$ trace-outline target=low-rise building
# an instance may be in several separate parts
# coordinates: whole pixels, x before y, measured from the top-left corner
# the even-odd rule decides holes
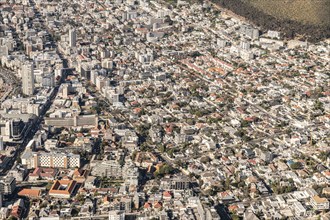
[[[314,209],[319,210],[325,210],[329,209],[329,202],[326,198],[322,198],[317,195],[316,195],[311,198],[310,202]]]
[[[72,180],[56,180],[53,184],[49,192],[49,196],[60,198],[70,198],[75,190],[76,186],[76,181]]]

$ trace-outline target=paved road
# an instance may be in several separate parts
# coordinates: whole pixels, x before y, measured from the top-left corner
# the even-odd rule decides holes
[[[3,83],[3,87],[4,87],[6,92],[4,93],[0,99],[0,103],[4,101],[10,95],[15,93],[18,87],[17,86],[17,85],[20,81],[16,78],[14,72],[11,71],[2,67],[0,67],[0,78],[2,78],[4,82]]]
[[[25,149],[30,140],[32,140],[36,132],[38,131],[41,124],[45,115],[54,101],[58,92],[58,90],[60,86],[60,84],[54,88],[54,89],[48,101],[45,105],[41,113],[33,123],[29,125],[29,126],[24,135],[22,143],[18,146],[16,150],[14,155],[8,165],[5,169],[1,170],[0,175],[6,175],[9,170],[14,166],[15,166],[15,162],[16,160]],[[2,72],[5,79],[8,83],[12,83],[13,84],[17,83],[17,79],[16,78],[10,71],[3,68],[0,68],[0,72]],[[59,55],[62,59],[64,64],[64,68],[67,68],[67,64],[65,60],[63,59],[63,55],[59,53]],[[44,26],[44,30],[48,30],[44,23],[41,24]],[[35,10],[36,13],[39,13],[36,9]]]
[[[32,140],[35,134],[39,129],[40,125],[41,124],[46,113],[49,109],[55,99],[56,95],[58,91],[59,86],[56,86],[49,100],[43,109],[43,110],[40,115],[32,124],[30,124],[23,137],[23,141],[17,148],[14,155],[6,168],[2,170],[0,174],[3,175],[7,174],[8,171],[15,166],[15,162],[16,160],[25,149],[30,140]]]

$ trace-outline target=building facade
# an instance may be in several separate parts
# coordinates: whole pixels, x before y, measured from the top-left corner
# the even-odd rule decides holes
[[[69,46],[71,47],[75,47],[76,45],[76,31],[75,29],[71,29],[70,31],[69,29]]]
[[[22,78],[22,90],[23,94],[28,95],[33,95],[34,91],[34,72],[33,74],[34,68],[32,63],[30,63],[28,64],[23,65],[21,74]]]
[[[4,195],[8,195],[13,193],[16,187],[16,181],[14,177],[10,176],[5,176],[7,177],[0,177],[0,194]]]
[[[22,164],[27,166],[28,169],[37,168],[37,167],[56,168],[80,168],[80,155],[68,153],[51,153],[41,152],[43,153],[31,152],[29,153],[25,152],[22,157]]]

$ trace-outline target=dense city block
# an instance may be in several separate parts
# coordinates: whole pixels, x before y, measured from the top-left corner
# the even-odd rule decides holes
[[[315,43],[286,38],[280,31],[262,29],[227,10],[208,1],[96,0],[67,1],[63,0],[0,0],[0,219],[54,220],[59,219],[159,220],[274,219],[329,219],[330,181],[330,41],[326,40]]]

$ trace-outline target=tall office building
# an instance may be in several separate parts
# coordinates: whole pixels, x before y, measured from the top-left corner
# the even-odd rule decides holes
[[[76,30],[74,29],[70,29],[69,32],[69,46],[71,47],[75,47],[76,45]]]
[[[34,76],[33,69],[34,71],[33,64],[34,63],[31,63],[23,65],[22,70],[22,86],[23,94],[28,95],[33,95],[34,91]]]

